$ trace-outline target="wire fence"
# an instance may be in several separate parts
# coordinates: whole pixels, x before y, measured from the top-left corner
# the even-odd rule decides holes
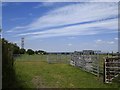
[[[71,55],[69,54],[48,54],[47,57],[47,62],[50,63],[64,63],[69,64],[69,63],[71,59]]]

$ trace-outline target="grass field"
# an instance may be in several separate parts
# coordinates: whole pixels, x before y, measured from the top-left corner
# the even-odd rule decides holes
[[[102,80],[99,79],[95,76],[91,74],[81,70],[81,69],[71,66],[67,64],[61,64],[63,63],[57,64],[50,64],[45,61],[47,60],[45,55],[24,55],[22,56],[17,58],[15,62],[15,67],[17,78],[21,84],[24,88],[116,88],[118,87],[117,84],[113,83],[114,84],[104,84]]]

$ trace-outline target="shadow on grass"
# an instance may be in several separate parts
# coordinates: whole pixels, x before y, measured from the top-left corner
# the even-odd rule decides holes
[[[3,67],[2,73],[3,77],[2,75],[2,90],[16,89],[24,89],[24,87],[20,81],[20,79],[19,81],[16,75],[16,73],[14,67],[10,68],[10,66],[8,71],[8,67],[4,67],[4,66],[3,64],[4,69]]]

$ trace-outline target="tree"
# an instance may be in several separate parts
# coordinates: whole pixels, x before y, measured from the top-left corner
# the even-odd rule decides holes
[[[46,54],[46,52],[42,50],[38,50],[38,54]]]
[[[20,54],[20,50],[19,45],[18,47],[16,43],[14,44],[12,44],[13,52],[13,54]]]
[[[20,54],[25,54],[26,52],[26,50],[22,48],[20,50]]]
[[[34,51],[32,49],[28,49],[27,52],[27,54],[32,55],[34,54]]]
[[[35,54],[38,54],[38,51],[36,49]]]

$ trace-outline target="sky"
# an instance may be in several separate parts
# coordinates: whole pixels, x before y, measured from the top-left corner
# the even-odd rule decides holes
[[[2,24],[2,13],[0,13],[0,27]],[[2,3],[0,1],[0,12],[2,12]]]
[[[85,49],[100,50],[105,52],[118,51],[118,3],[116,2],[8,2],[3,2],[2,5],[2,27],[3,31],[2,36],[3,37],[9,41],[16,43],[21,47],[21,38],[24,37],[25,47],[26,49],[30,48],[34,50],[44,50],[50,52],[59,52],[80,51]]]

